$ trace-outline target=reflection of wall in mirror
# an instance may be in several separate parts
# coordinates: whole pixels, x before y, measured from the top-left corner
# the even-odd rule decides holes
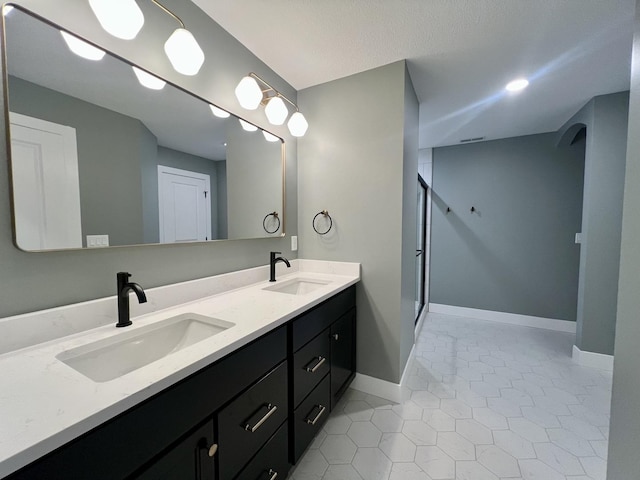
[[[230,238],[253,238],[267,235],[263,227],[263,219],[268,213],[276,211],[282,216],[282,190],[274,189],[273,185],[282,185],[282,145],[280,141],[271,143],[266,141],[261,131],[248,132],[242,129],[238,121],[227,122],[227,151],[228,219],[228,232]],[[282,226],[272,235],[280,235],[283,231]]]
[[[9,83],[11,111],[76,128],[79,161],[80,192],[82,215],[81,219],[83,236],[94,234],[108,234],[112,245],[127,245],[158,242],[158,188],[157,167],[159,163],[175,167],[180,158],[188,162],[189,166],[181,163],[179,167],[211,175],[211,171],[224,170],[217,162],[159,147],[155,136],[138,120],[26,81],[15,77],[9,77]],[[226,225],[219,222],[226,220],[226,197],[223,202],[218,202],[218,195],[213,194],[212,199],[212,227],[219,232],[214,238],[226,238]],[[224,181],[224,174],[217,178],[216,186]],[[212,190],[221,191],[219,187],[212,186]]]

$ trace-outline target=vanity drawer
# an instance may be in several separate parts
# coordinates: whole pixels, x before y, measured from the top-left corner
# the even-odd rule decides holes
[[[236,480],[269,480],[273,479],[284,480],[286,477],[290,468],[288,460],[288,423],[284,423],[277,432],[249,463]]]
[[[355,306],[355,286],[352,286],[337,294],[296,319],[292,324],[292,333],[293,351],[297,350],[314,338],[314,337],[327,328],[336,320],[351,308]]]
[[[294,442],[293,463],[297,462],[329,416],[330,408],[330,377],[326,376],[319,384],[294,412]]]
[[[231,480],[286,420],[288,411],[287,362],[285,361],[265,376],[261,380],[239,396],[218,413],[218,441],[219,445],[218,456],[220,480]],[[236,375],[242,375],[242,371],[237,370]]]
[[[330,352],[331,350],[329,329],[326,329],[319,335],[306,345],[294,354],[293,371],[294,408],[305,398],[330,370]]]

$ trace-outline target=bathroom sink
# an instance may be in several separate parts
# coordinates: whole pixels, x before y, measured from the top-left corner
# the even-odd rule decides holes
[[[186,313],[163,320],[141,328],[129,331],[101,340],[62,352],[56,358],[87,377],[97,382],[104,382],[112,380],[226,330],[236,324],[192,313]]]
[[[302,295],[307,294],[325,285],[327,285],[331,282],[322,280],[305,278],[297,278],[263,288],[263,290],[271,291],[294,295]]]

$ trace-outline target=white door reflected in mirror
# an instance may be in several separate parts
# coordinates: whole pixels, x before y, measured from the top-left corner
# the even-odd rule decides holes
[[[158,166],[159,208],[160,239],[161,243],[204,241],[211,239],[211,219],[209,194],[210,196],[210,175],[162,166]]]
[[[14,193],[14,209],[17,245],[22,249],[31,250],[77,248],[82,247],[78,162],[75,129],[70,127],[11,112],[10,117],[12,168],[12,178]]]

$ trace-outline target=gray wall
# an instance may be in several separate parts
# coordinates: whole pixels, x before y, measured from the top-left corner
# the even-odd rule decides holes
[[[250,238],[267,236],[263,224],[264,217],[269,213],[276,211],[280,216],[282,208],[282,191],[272,187],[281,183],[282,142],[267,142],[261,131],[248,132],[243,130],[238,121],[226,122],[227,134],[226,161],[228,228],[228,235],[232,238]],[[282,221],[280,227],[272,236],[282,235]],[[260,152],[260,156],[256,158],[256,152]],[[273,230],[276,225],[268,229]]]
[[[157,167],[158,163],[158,148],[157,139],[143,124],[142,129],[142,135],[145,141],[141,142],[142,149],[140,157],[141,185],[142,216],[143,236],[144,243],[159,243],[159,202],[158,179]]]
[[[217,164],[222,163],[171,149],[158,146],[158,165],[166,166],[209,175],[210,179],[210,187],[211,191],[209,192],[211,220],[211,227],[212,239],[217,239],[221,238],[218,231],[218,193]],[[156,170],[156,184],[157,182],[157,168]]]
[[[627,135],[628,104],[629,97],[627,92],[595,97],[559,130],[560,139],[573,131],[576,124],[586,126],[587,136],[582,223],[583,232],[581,245],[576,344],[580,350],[613,355],[616,319],[617,281],[619,273],[620,244]]]
[[[405,63],[404,94],[404,124],[402,196],[402,247],[401,260],[402,264],[401,277],[401,309],[400,366],[402,371],[408,360],[415,341],[416,266],[417,230],[417,198],[418,147],[419,103]]]
[[[402,318],[403,272],[403,193],[405,172],[403,171],[406,73],[403,61],[299,91],[299,107],[307,116],[310,126],[309,131],[298,143],[301,161],[299,167],[300,255],[304,258],[362,262],[362,280],[357,287],[358,331],[358,372],[392,382],[399,382],[404,365],[401,358],[401,345],[408,319]],[[312,217],[325,208],[333,218],[333,229],[326,235],[320,236],[312,229]],[[413,181],[418,176],[414,168]]]
[[[435,303],[566,320],[576,320],[579,254],[579,246],[574,243],[575,233],[580,231],[584,164],[583,147],[557,147],[555,134],[543,134],[433,149],[433,167],[430,302]],[[476,213],[469,211],[474,205]],[[453,210],[446,214],[447,206]]]
[[[109,234],[110,245],[133,245],[143,243],[143,237],[140,164],[144,162],[140,154],[155,156],[155,137],[150,138],[144,135],[145,128],[138,120],[15,77],[9,77],[11,111],[63,125],[70,126],[76,129],[80,191],[82,239],[85,246],[87,234]]]
[[[0,256],[3,266],[0,270],[0,317],[101,297],[114,295],[114,278],[117,271],[124,270],[132,272],[135,280],[147,288],[266,264],[269,250],[278,250],[291,259],[297,256],[289,250],[289,238],[281,238],[212,242],[202,244],[149,246],[62,252],[30,253],[21,252],[13,245],[8,174],[6,163],[6,136],[0,137],[0,160],[6,164],[0,171]],[[233,92],[239,80],[249,72],[255,71],[295,101],[297,92],[256,57],[193,4],[183,0],[165,0],[165,4],[179,15],[198,40],[205,53],[205,63],[198,76],[186,77],[175,72],[164,55],[163,46],[170,28],[168,19],[153,5],[145,3],[140,5],[146,16],[145,25],[136,40],[126,41],[113,38],[101,29],[87,2],[72,0],[22,0],[14,2],[29,8],[37,13],[172,82],[283,137],[287,142],[287,232],[294,235],[297,230],[297,169],[296,140],[290,136],[286,127],[269,127],[262,110],[244,111],[238,105]],[[1,128],[7,127],[2,116]]]
[[[218,237],[222,239],[228,238],[228,216],[227,193],[227,185],[226,162],[216,162],[217,174],[217,207],[218,229]]]
[[[638,438],[640,434],[640,416],[637,409],[640,404],[640,383],[638,379],[640,368],[640,294],[640,241],[640,216],[638,212],[640,205],[640,136],[636,135],[640,127],[640,0],[636,5],[636,16],[631,79],[628,139],[626,157],[626,175],[624,183],[624,194],[622,223],[615,346],[612,401],[608,461],[608,480],[625,480],[638,478],[640,470],[640,455],[638,455]]]

